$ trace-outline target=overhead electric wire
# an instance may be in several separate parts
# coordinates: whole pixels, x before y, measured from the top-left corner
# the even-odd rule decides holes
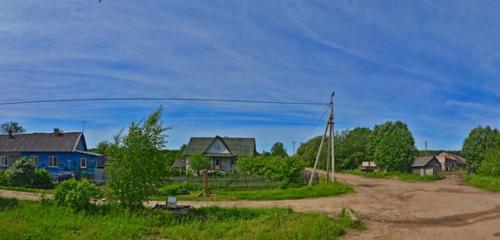
[[[330,107],[326,108],[322,115],[318,120],[316,123],[311,129],[305,137],[303,138],[302,142],[303,144],[306,140],[312,133],[320,123],[326,115],[327,111],[328,113],[329,108]]]
[[[51,103],[76,102],[106,101],[186,101],[209,102],[225,102],[238,103],[261,104],[270,104],[293,105],[328,105],[328,103],[314,102],[304,102],[282,101],[251,100],[245,99],[226,99],[204,98],[177,98],[155,97],[123,97],[119,98],[77,98],[55,99],[28,100],[20,101],[0,102],[0,106],[19,105],[28,104]]]

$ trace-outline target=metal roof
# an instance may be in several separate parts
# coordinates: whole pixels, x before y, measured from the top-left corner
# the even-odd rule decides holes
[[[0,152],[71,152],[75,151],[78,143],[83,136],[82,132],[66,132],[64,133],[15,133],[11,136],[8,134],[0,134]]]
[[[412,167],[423,167],[429,163],[433,158],[436,158],[433,156],[423,156],[425,157],[421,157],[415,158],[415,159],[412,165]]]
[[[252,156],[256,154],[256,147],[255,138],[241,138],[221,137],[218,136],[214,137],[192,137],[189,142],[184,152],[184,155],[192,155],[193,153],[197,153],[204,154],[210,146],[216,139],[220,139],[225,146],[227,147],[231,154],[231,156]]]

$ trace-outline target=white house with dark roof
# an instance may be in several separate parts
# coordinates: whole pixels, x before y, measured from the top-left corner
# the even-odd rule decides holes
[[[185,167],[189,168],[189,157],[192,155],[197,153],[207,157],[211,160],[211,170],[217,170],[226,172],[234,170],[237,163],[237,158],[244,156],[253,156],[257,155],[255,138],[244,138],[224,137],[217,136],[213,137],[192,137],[186,147],[183,154],[187,160],[183,162]],[[183,167],[179,160],[173,164],[179,167]]]

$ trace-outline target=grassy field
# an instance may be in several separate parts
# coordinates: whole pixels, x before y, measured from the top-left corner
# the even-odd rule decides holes
[[[335,196],[350,192],[352,191],[352,188],[344,184],[336,182],[337,183],[327,183],[317,184],[310,187],[308,186],[284,189],[251,190],[245,191],[230,191],[216,190],[212,191],[210,196],[206,198],[198,197],[198,191],[194,191],[189,195],[181,195],[177,196],[177,200],[253,200],[272,200],[295,199],[299,199],[320,197]],[[154,196],[153,200],[164,200],[166,196]]]
[[[469,175],[465,178],[465,182],[469,184],[470,185],[484,189],[489,190],[489,191],[500,192],[500,176],[495,177],[487,176],[473,175]]]
[[[362,171],[358,169],[353,169],[355,170],[345,170],[341,172],[351,174],[363,176],[375,178],[395,178],[404,181],[422,181],[424,182],[440,180],[444,178],[444,175],[426,176],[421,176],[417,174],[410,173],[394,172],[389,172],[385,173],[381,172],[362,172]]]
[[[50,202],[30,202],[24,201],[18,202],[0,198],[0,240],[29,239],[45,240],[70,239],[183,239],[326,239],[335,239],[352,227],[348,218],[344,217],[333,219],[325,215],[317,214],[296,213],[289,209],[281,208],[257,209],[233,208],[214,208],[216,207],[194,209],[186,216],[181,217],[168,212],[149,210],[138,212],[129,212],[118,209],[105,209],[93,214],[76,213],[69,209],[57,206]]]

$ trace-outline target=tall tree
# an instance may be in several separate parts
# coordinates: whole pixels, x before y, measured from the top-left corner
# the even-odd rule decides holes
[[[110,177],[109,188],[110,186],[110,199],[115,201],[121,205],[128,208],[139,208],[143,206],[143,201],[147,200],[150,195],[156,192],[158,187],[162,184],[166,173],[166,169],[162,151],[166,143],[166,133],[167,129],[162,126],[161,116],[163,115],[161,106],[157,111],[153,112],[147,119],[138,123],[132,122],[129,127],[127,135],[118,134],[115,138],[115,143],[110,146],[108,151],[109,157],[109,162],[108,173]]]
[[[370,136],[370,139],[368,143],[368,147],[371,157],[380,168],[390,171],[408,171],[413,161],[416,151],[415,143],[412,134],[405,123],[398,121],[394,122],[387,122],[383,124],[375,126],[373,132]]]
[[[101,141],[101,143],[100,141],[94,150],[93,148],[93,152],[95,152],[101,154],[105,154],[107,150],[111,144],[109,141]]]
[[[272,146],[271,151],[271,156],[283,157],[287,157],[288,156],[287,151],[284,146],[284,144],[280,142],[277,142]]]
[[[368,149],[368,142],[372,131],[368,128],[360,127],[342,133],[342,139],[337,142],[335,152],[336,156],[336,162],[341,169],[350,169],[357,168],[362,161],[366,161],[370,160]]]
[[[21,133],[25,132],[25,129],[17,122],[5,122],[0,125],[0,130],[1,128],[2,133],[7,133],[10,131],[13,133]]]
[[[485,157],[486,153],[497,146],[500,146],[498,139],[499,131],[489,126],[484,127],[480,126],[472,129],[468,136],[464,141],[461,154],[466,160],[471,170],[476,171]]]

